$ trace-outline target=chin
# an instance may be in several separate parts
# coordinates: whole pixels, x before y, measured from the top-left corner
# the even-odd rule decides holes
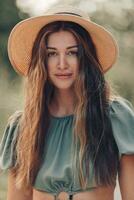
[[[54,85],[54,87],[60,90],[67,90],[72,88],[72,84],[70,85],[66,85],[66,86],[64,85],[60,86],[62,85]]]
[[[68,90],[72,88],[71,86],[69,87],[55,87],[59,90]]]
[[[55,88],[64,90],[69,89],[73,86],[74,82],[67,83],[63,82],[59,83],[54,82],[56,83],[53,82],[53,84]]]

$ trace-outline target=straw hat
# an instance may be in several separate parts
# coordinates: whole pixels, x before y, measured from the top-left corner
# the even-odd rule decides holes
[[[63,6],[59,6],[52,8],[45,13],[45,14],[41,16],[31,17],[20,22],[13,28],[10,34],[8,41],[8,55],[11,63],[15,70],[20,74],[26,76],[28,71],[31,55],[33,44],[36,37],[41,28],[45,25],[51,22],[58,21],[56,20],[65,21],[69,21],[74,22],[80,25],[84,28],[89,32],[96,47],[99,60],[103,68],[104,73],[105,72],[112,67],[112,66],[115,62],[118,54],[118,47],[115,40],[114,39],[110,32],[109,32],[103,27],[91,21],[88,15],[76,7],[64,5]]]

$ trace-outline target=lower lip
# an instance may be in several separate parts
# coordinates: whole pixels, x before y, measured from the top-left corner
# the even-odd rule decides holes
[[[71,78],[72,75],[68,75],[66,76],[60,75],[62,76],[56,76],[57,78],[62,79],[67,79]]]

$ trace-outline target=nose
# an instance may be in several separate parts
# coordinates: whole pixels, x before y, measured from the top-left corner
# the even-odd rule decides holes
[[[68,65],[67,60],[65,54],[60,54],[59,57],[58,62],[58,66],[57,64],[58,68],[63,69],[69,68],[68,67]]]

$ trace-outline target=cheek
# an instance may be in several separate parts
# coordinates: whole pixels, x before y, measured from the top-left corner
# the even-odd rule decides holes
[[[74,72],[74,73],[78,73],[79,67],[79,62],[77,58],[72,58],[68,59],[68,64],[72,69]]]
[[[69,57],[71,58],[66,58],[66,62],[68,66],[72,69],[72,72],[73,70],[75,74],[77,74],[79,70],[79,62],[77,57]],[[48,71],[48,75],[50,75],[50,77],[52,72],[53,74],[53,70],[57,67],[58,61],[58,59],[56,58],[52,58],[48,60],[47,64],[48,68],[47,66]]]
[[[47,65],[47,69],[49,74],[51,74],[54,70],[56,66],[57,61],[55,60],[57,59],[51,59],[53,58],[49,59],[48,58]]]
[[[56,66],[56,65],[59,61],[59,60],[58,56],[54,56],[56,57],[50,57],[47,61],[47,65],[53,67],[51,66]]]
[[[74,71],[77,75],[79,71],[79,64],[78,60],[76,60],[72,63],[73,69],[74,67]]]
[[[50,81],[52,74],[52,68],[48,63],[47,66],[47,72],[48,78]]]
[[[66,60],[70,65],[77,65],[78,63],[78,58],[75,56],[71,56],[73,57],[67,57]]]

